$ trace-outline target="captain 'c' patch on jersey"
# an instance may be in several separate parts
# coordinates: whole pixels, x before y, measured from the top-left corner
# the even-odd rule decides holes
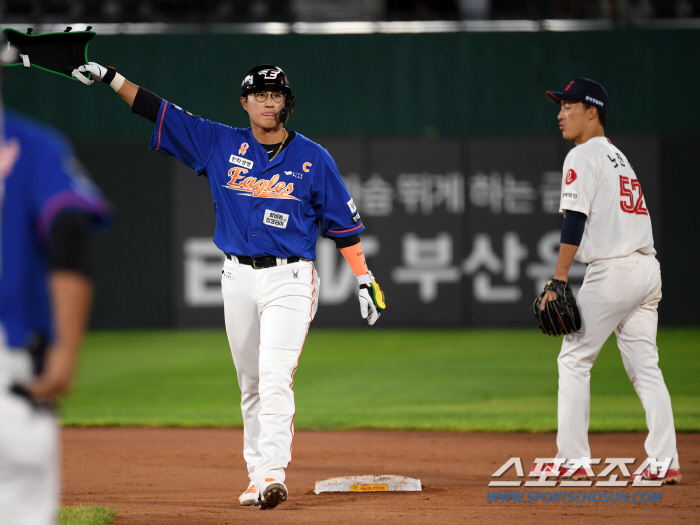
[[[565,181],[567,185],[568,185],[575,181],[577,177],[576,173],[573,169],[569,169],[568,173],[567,171],[566,181]]]
[[[279,182],[279,175],[275,174],[271,179],[259,179],[255,177],[246,177],[247,169],[235,167],[229,170],[228,174],[230,178],[228,183],[224,187],[228,189],[239,191],[243,195],[264,198],[295,200],[300,200],[291,195],[294,189],[294,183]]]
[[[302,167],[303,171],[308,173],[311,170],[309,169],[312,165],[312,163],[308,162],[305,162]]]
[[[245,155],[249,147],[249,145],[247,142],[243,142],[240,147],[238,152],[240,156],[241,155]]]

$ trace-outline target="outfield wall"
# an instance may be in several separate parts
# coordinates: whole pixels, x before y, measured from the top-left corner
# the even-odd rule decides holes
[[[438,138],[318,139],[334,157],[367,229],[361,235],[367,262],[381,284],[391,308],[381,322],[387,326],[529,326],[533,321],[527,310],[552,274],[557,259],[561,221],[559,206],[562,176],[561,165],[571,145],[556,137],[524,136],[516,137]],[[174,325],[183,327],[221,326],[223,302],[220,291],[222,255],[211,240],[214,227],[213,210],[207,182],[195,176],[192,170],[174,161],[170,184],[174,194],[171,216],[175,218],[171,248]],[[317,326],[358,326],[357,281],[331,240],[319,239],[316,265],[321,279]],[[658,210],[659,142],[654,136],[618,136],[614,141],[633,161],[650,209]],[[569,272],[575,292],[582,282],[586,266],[576,263]],[[662,245],[659,225],[654,214],[657,247]]]
[[[552,133],[555,113],[542,96],[546,89],[562,89],[575,76],[588,76],[601,82],[611,94],[610,130],[620,133],[694,133],[700,102],[692,95],[694,86],[700,85],[700,70],[693,59],[700,53],[700,29],[625,29],[616,31],[460,33],[430,34],[282,35],[226,34],[97,35],[89,46],[89,59],[116,66],[127,78],[204,117],[236,126],[248,126],[248,121],[238,102],[240,82],[251,65],[272,62],[284,68],[295,91],[298,106],[292,125],[310,136],[446,136]],[[8,101],[32,115],[57,125],[75,138],[142,138],[148,126],[116,104],[110,90],[85,86],[39,70],[20,71],[9,67],[3,93]]]
[[[586,75],[601,81],[612,95],[608,135],[623,149],[640,175],[653,220],[665,285],[660,317],[667,324],[698,324],[699,317],[688,306],[700,291],[699,279],[687,276],[687,267],[700,258],[700,247],[691,239],[699,221],[695,198],[700,189],[694,168],[699,136],[694,124],[700,103],[693,90],[700,82],[700,71],[690,60],[700,52],[700,30],[629,30],[577,32],[327,35],[278,35],[205,34],[97,36],[89,50],[90,59],[117,66],[128,78],[203,116],[238,126],[248,124],[235,96],[242,76],[251,64],[270,61],[284,66],[297,96],[297,109],[289,126],[322,143],[334,155],[359,205],[368,230],[364,236],[370,263],[387,291],[392,312],[382,324],[443,326],[524,325],[530,322],[527,306],[537,287],[533,265],[547,262],[542,237],[559,228],[560,218],[545,210],[545,196],[569,146],[557,137],[556,111],[543,97],[544,90],[563,88],[573,76]],[[3,93],[6,104],[58,127],[73,139],[78,155],[119,211],[117,226],[98,239],[97,299],[92,325],[103,328],[222,325],[220,307],[187,305],[185,268],[194,252],[185,252],[185,239],[211,236],[211,205],[200,191],[204,185],[162,156],[147,150],[152,124],[134,115],[104,86],[86,87],[39,70],[6,69]],[[320,243],[319,268],[327,274],[318,325],[359,325],[348,277],[329,245]],[[482,250],[489,239],[494,257],[475,269],[467,262],[478,238]],[[391,189],[390,214],[376,202],[374,188],[387,194]],[[526,201],[507,204],[508,190]],[[509,301],[494,302],[487,296],[497,292]]]

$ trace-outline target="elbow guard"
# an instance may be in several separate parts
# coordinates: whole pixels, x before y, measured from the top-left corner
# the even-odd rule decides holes
[[[162,98],[155,94],[141,87],[138,88],[132,107],[132,112],[137,114],[155,123],[157,119],[161,104]]]

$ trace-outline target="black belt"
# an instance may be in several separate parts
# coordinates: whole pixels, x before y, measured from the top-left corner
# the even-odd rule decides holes
[[[240,264],[245,264],[251,266],[255,269],[262,269],[277,266],[277,256],[267,256],[255,258],[244,256],[240,256],[229,254],[225,254],[227,259],[232,260],[234,256]],[[287,264],[295,263],[301,260],[301,257],[293,257],[285,258]]]
[[[30,394],[28,390],[23,386],[15,383],[10,386],[9,390],[11,393],[23,398],[31,404],[34,409],[38,410],[42,410],[51,412],[55,412],[55,406],[53,403],[45,402],[39,402],[33,399]]]

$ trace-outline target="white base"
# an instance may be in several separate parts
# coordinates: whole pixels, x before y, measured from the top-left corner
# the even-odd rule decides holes
[[[383,475],[379,476],[367,475],[361,476],[350,476],[333,478],[316,482],[314,491],[317,495],[322,492],[370,492],[393,491],[422,491],[421,480],[395,475]]]

